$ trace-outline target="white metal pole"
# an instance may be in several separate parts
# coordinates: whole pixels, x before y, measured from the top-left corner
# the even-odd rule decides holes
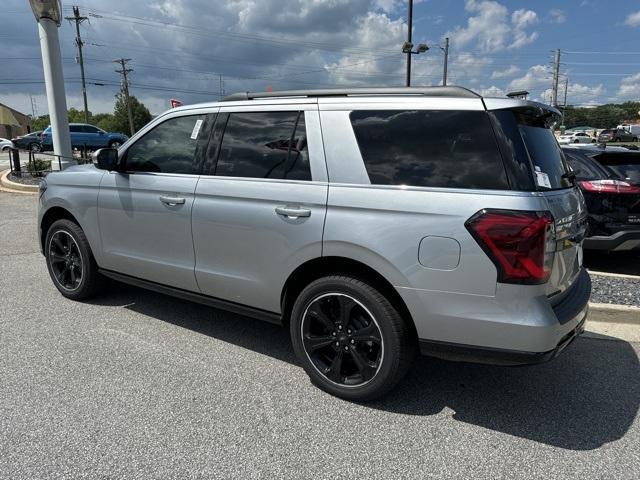
[[[41,18],[38,22],[38,26],[42,55],[48,106],[51,125],[54,153],[61,156],[61,169],[76,163],[73,159],[70,139],[61,55],[59,43],[57,23],[48,18]],[[52,164],[53,171],[59,169],[58,159],[53,159]]]

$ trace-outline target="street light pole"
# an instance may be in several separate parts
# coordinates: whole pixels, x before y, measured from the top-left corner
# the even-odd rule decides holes
[[[61,17],[61,5],[60,0],[30,0],[31,7],[37,20],[42,54],[47,100],[50,117],[54,154],[61,156],[60,163],[52,161],[51,170],[63,169],[70,165],[75,163],[72,156],[63,73],[58,33]]]
[[[408,22],[407,43],[412,45],[412,28],[413,6],[413,0],[408,0]],[[406,80],[406,86],[409,87],[411,83],[411,62],[412,58],[411,56],[411,52],[407,52],[407,57]]]

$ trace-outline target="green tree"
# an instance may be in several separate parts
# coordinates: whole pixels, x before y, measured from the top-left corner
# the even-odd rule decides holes
[[[42,115],[32,119],[31,125],[32,131],[40,131],[46,129],[50,124],[50,119],[49,115]]]
[[[114,113],[113,131],[115,131],[129,135],[130,131],[126,104],[124,96],[122,93],[117,93],[116,98]],[[134,96],[130,96],[133,120],[135,130],[137,131],[149,122],[152,118],[151,114],[147,107]]]

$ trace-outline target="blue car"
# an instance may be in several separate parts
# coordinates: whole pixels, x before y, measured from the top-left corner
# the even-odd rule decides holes
[[[89,124],[71,123],[69,126],[70,131],[71,143],[72,148],[82,148],[95,149],[107,147],[117,148],[129,138],[121,133],[109,133],[99,128]],[[43,131],[41,138],[42,150],[53,150],[53,142],[51,132],[51,125]]]

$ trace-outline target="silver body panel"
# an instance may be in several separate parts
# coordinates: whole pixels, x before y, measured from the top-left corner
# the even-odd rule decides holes
[[[406,304],[421,339],[528,352],[549,351],[584,318],[584,314],[560,325],[552,307],[580,274],[581,245],[570,241],[571,227],[584,210],[584,202],[576,189],[546,192],[494,191],[371,185],[347,114],[356,109],[429,109],[486,110],[528,105],[532,102],[496,99],[468,98],[366,97],[282,98],[226,102],[179,108],[159,117],[119,148],[121,153],[156,124],[171,116],[204,113],[247,111],[304,110],[313,181],[291,181],[193,175],[103,173],[93,167],[76,168],[47,176],[48,187],[40,201],[40,216],[54,205],[69,209],[86,232],[97,262],[103,268],[280,314],[283,287],[292,271],[307,261],[324,257],[343,257],[369,265],[393,285]],[[555,255],[551,280],[546,285],[510,285],[498,283],[495,266],[463,225],[466,220],[483,208],[552,211],[562,246]],[[275,212],[276,207],[308,208],[308,217],[288,218]],[[177,208],[162,204],[157,198],[168,194],[184,197],[186,202]],[[443,248],[442,256],[432,249]]]

